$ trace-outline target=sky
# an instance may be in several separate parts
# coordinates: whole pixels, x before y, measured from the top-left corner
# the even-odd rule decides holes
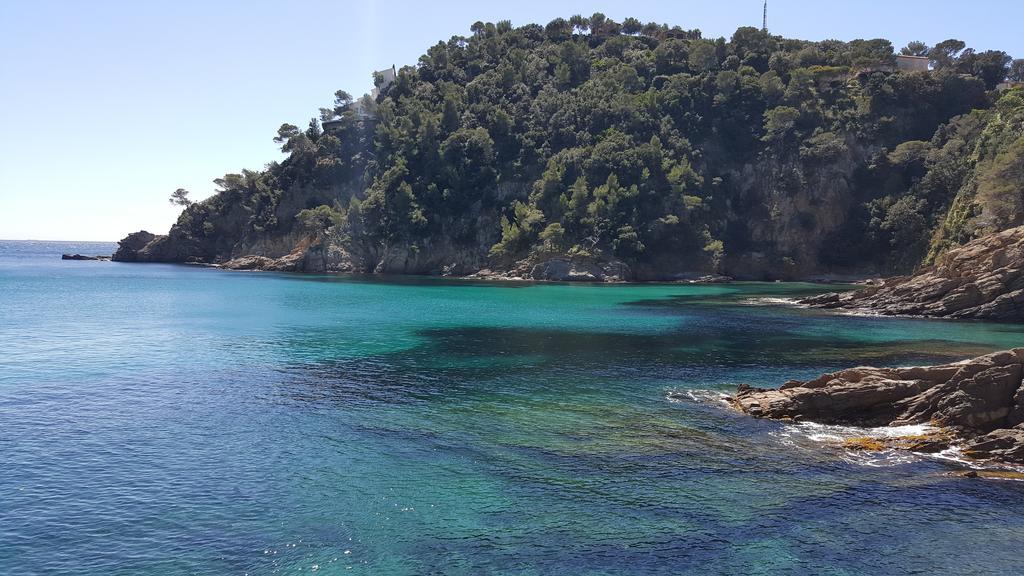
[[[183,186],[198,200],[214,193],[213,179],[244,168],[257,169],[282,156],[271,140],[283,122],[304,126],[341,88],[357,96],[372,89],[372,70],[413,64],[428,47],[454,35],[468,35],[472,22],[508,19],[517,25],[600,11],[616,21],[629,17],[701,29],[706,37],[730,36],[738,26],[761,25],[761,0],[617,0],[420,1],[260,0],[89,0],[0,0],[0,123],[9,134],[0,141],[0,239],[79,240],[116,240],[139,228],[164,234],[180,212],[166,201],[171,192]],[[841,1],[769,0],[769,25],[772,34],[811,40],[887,37],[898,48],[915,39],[931,44],[958,37],[977,50],[999,49],[1024,58],[1024,3],[1019,0]]]

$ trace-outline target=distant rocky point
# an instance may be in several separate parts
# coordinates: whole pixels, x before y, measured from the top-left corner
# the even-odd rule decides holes
[[[100,255],[94,256],[90,256],[74,253],[76,254],[62,254],[61,259],[64,260],[92,261],[107,261],[111,260],[111,256]]]
[[[867,450],[900,449],[921,452],[937,452],[952,446],[961,446],[966,457],[1024,465],[1024,348],[995,353],[956,363],[927,367],[889,368],[858,367],[827,374],[809,381],[789,381],[776,390],[740,386],[731,402],[742,412],[760,418],[862,426],[890,426],[930,424],[938,427],[939,432],[922,436],[879,439],[871,438],[849,443],[849,447]]]
[[[113,255],[113,260],[128,262],[138,261],[139,252],[144,248],[158,236],[144,230],[130,234],[118,242],[118,248]]]
[[[831,293],[804,299],[801,303],[814,307],[865,312],[876,314],[979,319],[1016,322],[1024,321],[1024,225],[974,240],[939,257],[935,265],[924,269],[913,275],[896,277],[848,293]]]

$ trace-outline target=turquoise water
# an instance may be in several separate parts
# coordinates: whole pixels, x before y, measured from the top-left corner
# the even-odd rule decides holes
[[[766,386],[851,365],[933,362],[1024,344],[1024,328],[1004,325],[853,317],[753,303],[750,299],[818,292],[821,287],[793,284],[591,286],[489,284],[435,279],[323,277],[231,272],[184,266],[59,261],[60,252],[111,253],[111,245],[0,242],[0,574],[774,574],[1019,573],[1024,529],[1024,483],[969,480],[944,476],[955,464],[923,458],[864,460],[804,437],[802,428],[749,419],[728,411],[716,396],[742,382]],[[672,390],[693,390],[693,401],[667,399]]]

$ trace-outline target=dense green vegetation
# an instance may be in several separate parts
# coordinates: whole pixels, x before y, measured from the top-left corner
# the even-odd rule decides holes
[[[700,32],[625,19],[621,24],[596,14],[515,28],[508,22],[474,24],[469,35],[431,46],[415,66],[405,66],[377,98],[354,99],[344,92],[304,130],[285,123],[275,139],[288,157],[261,170],[225,175],[215,196],[192,205],[178,193],[184,212],[169,236],[174,259],[218,260],[265,249],[275,239],[315,238],[336,247],[359,270],[468,273],[483,267],[502,269],[555,256],[626,262],[638,278],[664,277],[683,271],[715,270],[745,276],[781,276],[823,272],[908,270],[948,246],[985,231],[1021,223],[1024,156],[1022,91],[1012,90],[995,105],[997,83],[1024,73],[1024,64],[996,51],[976,53],[954,39],[930,47],[914,42],[902,52],[931,58],[931,73],[894,72],[895,50],[886,39],[813,42],[781,38],[754,28],[739,28],[730,39],[704,39]]]

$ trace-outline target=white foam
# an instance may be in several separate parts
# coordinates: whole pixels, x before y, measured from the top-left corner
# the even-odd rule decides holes
[[[674,390],[669,392],[666,397],[669,402],[682,402],[688,400],[697,403],[715,403],[728,404],[729,395],[719,391],[704,389],[688,389],[684,390]]]
[[[737,301],[740,305],[759,305],[782,306],[786,306],[805,307],[805,305],[800,304],[797,299],[792,298],[772,297],[752,297]]]
[[[824,444],[840,448],[845,441],[856,438],[884,439],[927,434],[938,431],[936,427],[927,424],[917,425],[873,427],[865,427],[833,425],[805,422],[785,425],[782,429],[772,433],[782,444],[790,447],[817,450]],[[879,451],[871,451],[844,449],[842,456],[843,460],[860,465],[875,467],[893,466],[916,461],[928,455],[895,449],[886,449]]]
[[[781,429],[768,433],[785,446],[798,449],[820,450],[823,444],[842,449],[842,444],[848,440],[858,438],[886,439],[927,435],[942,431],[938,427],[928,424],[919,424],[895,426],[865,427],[802,422],[783,425]],[[889,467],[929,459],[941,460],[976,470],[1009,470],[1024,473],[1024,466],[1014,466],[1001,463],[986,463],[966,458],[960,446],[953,446],[936,453],[926,453],[890,448],[878,451],[843,449],[842,459],[855,464],[873,467]],[[728,404],[730,396],[720,391],[704,389],[671,390],[666,397],[671,402],[686,402]]]

